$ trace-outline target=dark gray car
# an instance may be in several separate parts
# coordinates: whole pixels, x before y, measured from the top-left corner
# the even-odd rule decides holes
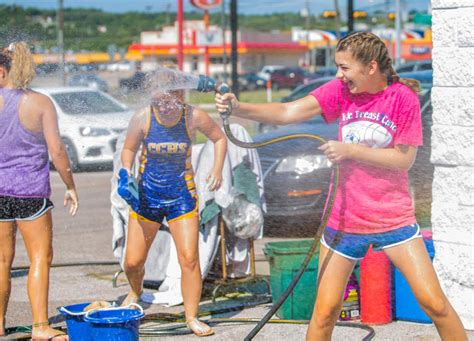
[[[267,203],[267,213],[266,218],[275,219],[293,219],[305,221],[318,219],[321,215],[327,195],[331,171],[330,165],[326,158],[318,149],[320,142],[304,139],[295,139],[274,144],[258,149],[264,175],[265,198]],[[421,225],[429,224],[429,219],[431,200],[431,187],[433,172],[433,168],[429,161],[430,153],[431,111],[431,83],[423,83],[423,89],[420,95],[424,137],[424,145],[418,149],[418,155],[415,163],[410,172],[413,193],[417,207],[417,217]],[[338,123],[326,124],[319,116],[306,122],[277,128],[270,125],[260,127],[265,132],[255,135],[253,140],[260,141],[291,134],[300,133],[316,134],[326,139],[338,140]],[[309,84],[298,88],[282,101],[291,101],[304,97],[311,91],[333,78],[315,80]],[[410,73],[410,77],[417,78],[415,73]]]
[[[78,86],[91,88],[97,90],[104,92],[108,92],[108,86],[107,82],[95,74],[83,73],[85,74],[77,74],[72,76],[69,80],[68,85],[71,86]]]

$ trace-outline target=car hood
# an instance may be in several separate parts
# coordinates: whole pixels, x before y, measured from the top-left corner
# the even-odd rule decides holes
[[[298,134],[310,134],[319,136],[327,140],[337,140],[338,134],[338,124],[336,123],[327,124],[321,123],[301,123],[283,127],[266,133],[258,134],[253,137],[254,141],[259,142],[280,137],[287,135]],[[274,159],[290,155],[313,154],[318,149],[316,148],[322,144],[319,140],[310,140],[306,138],[296,138],[272,144],[264,147],[258,148],[258,153],[261,158],[269,158]]]
[[[88,127],[86,126],[94,127],[107,128],[115,130],[122,130],[126,129],[131,118],[134,112],[131,111],[122,112],[101,114],[70,115],[62,114],[59,118],[59,123],[62,129],[64,127],[70,128],[81,127]]]

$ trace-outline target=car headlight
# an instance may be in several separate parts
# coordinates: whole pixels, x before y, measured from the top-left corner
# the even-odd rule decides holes
[[[89,127],[81,127],[79,128],[81,136],[88,136],[92,137],[99,136],[106,136],[111,134],[111,133],[108,129],[102,128],[97,128],[91,127],[87,126]]]
[[[275,172],[280,173],[289,172],[293,172],[301,175],[313,172],[314,170],[327,168],[331,168],[331,162],[323,155],[303,155],[299,156],[290,156],[283,159],[279,164],[275,170]]]

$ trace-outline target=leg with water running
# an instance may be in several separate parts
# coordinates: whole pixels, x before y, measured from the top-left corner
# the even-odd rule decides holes
[[[182,272],[182,276],[181,281],[186,321],[189,328],[198,336],[205,336],[214,334],[213,330],[206,324],[198,320],[198,312],[201,295],[202,285],[202,279],[199,261],[199,253],[198,249],[199,237],[199,223],[197,215],[186,218],[178,219],[170,222],[170,230],[176,245],[178,257]]]
[[[67,335],[50,327],[48,321],[48,304],[50,268],[53,256],[52,243],[52,218],[51,211],[48,211],[40,217],[30,221],[17,221],[18,228],[22,234],[30,262],[30,266],[28,276],[28,294],[31,305],[33,322],[32,335],[32,339],[48,339],[52,337],[56,340],[68,340]]]
[[[306,338],[307,341],[330,341],[333,330],[341,311],[345,289],[350,275],[355,265],[355,261],[344,257],[330,250],[325,246],[321,244],[320,247],[317,292],[313,313],[308,328]]]
[[[124,269],[130,285],[130,292],[122,303],[122,306],[126,306],[132,303],[138,303],[142,290],[144,274],[144,267],[149,250],[158,231],[161,225],[158,223],[143,219],[130,215],[129,219],[128,230],[125,254]]]
[[[5,335],[5,327],[6,329],[5,320],[6,312],[11,290],[11,267],[13,262],[15,250],[15,229],[14,222],[0,222],[0,245],[3,245],[0,249],[0,336]]]
[[[447,299],[443,292],[431,261],[421,238],[415,238],[405,243],[384,249],[385,253],[404,276],[409,284],[417,300],[421,307],[434,323],[442,340],[467,340],[467,336],[459,317]]]

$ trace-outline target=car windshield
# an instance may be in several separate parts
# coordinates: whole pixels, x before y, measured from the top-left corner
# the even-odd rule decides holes
[[[121,106],[100,93],[98,92],[85,91],[81,92],[68,92],[53,94],[52,96],[64,113],[72,115],[89,114],[101,114],[121,112],[127,111],[127,109]]]

